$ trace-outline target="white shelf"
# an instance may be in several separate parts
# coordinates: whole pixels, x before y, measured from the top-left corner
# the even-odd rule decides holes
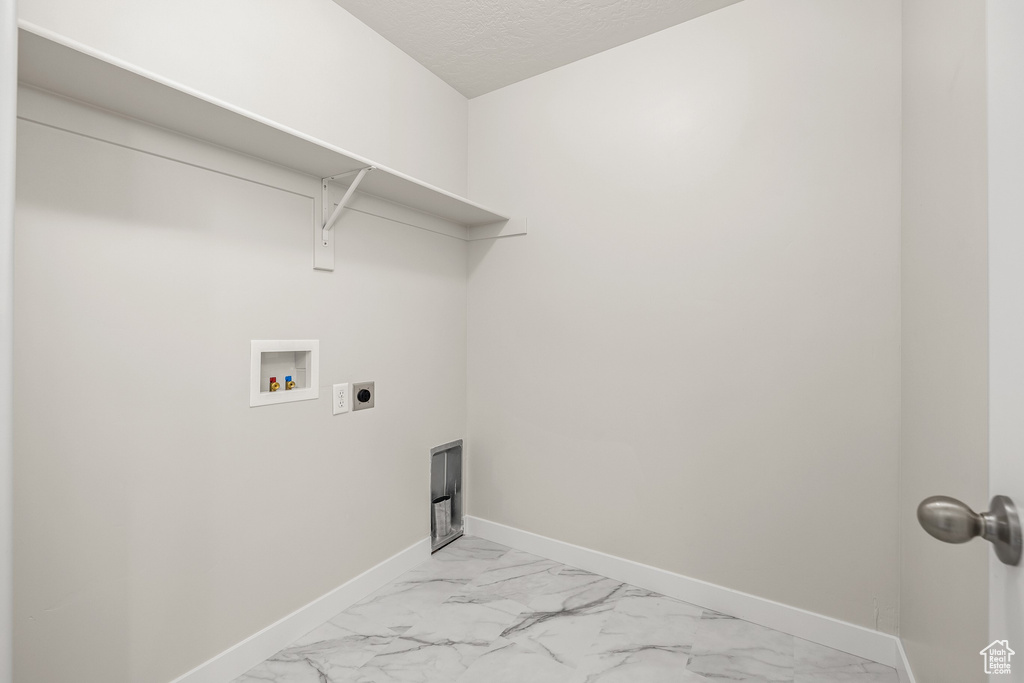
[[[362,193],[465,227],[464,239],[470,240],[525,233],[525,220],[511,221],[510,217],[352,153],[176,83],[34,25],[19,22],[19,82],[283,166],[323,179],[372,165],[376,170],[366,176],[359,188]]]

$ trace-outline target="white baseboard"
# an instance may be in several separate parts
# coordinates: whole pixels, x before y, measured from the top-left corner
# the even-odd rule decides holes
[[[664,570],[468,515],[466,533],[576,567],[780,631],[892,667],[906,670],[900,673],[901,683],[914,683],[897,637],[770,600]]]
[[[176,679],[171,683],[228,683],[310,631],[427,559],[430,555],[430,539],[425,538],[281,619]]]
[[[902,644],[901,640],[896,638],[896,663],[895,667],[898,675],[900,683],[917,683],[912,671],[906,653]]]

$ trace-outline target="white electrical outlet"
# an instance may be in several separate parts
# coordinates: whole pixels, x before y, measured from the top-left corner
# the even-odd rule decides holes
[[[350,408],[350,383],[333,384],[332,395],[333,414],[336,415],[349,412]]]

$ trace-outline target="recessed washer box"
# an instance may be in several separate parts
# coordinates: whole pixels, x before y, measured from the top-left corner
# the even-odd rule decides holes
[[[250,407],[314,399],[318,398],[319,386],[319,340],[251,340]],[[276,391],[270,391],[270,377],[275,377],[281,387]],[[286,388],[286,376],[291,376],[296,388],[290,390]]]

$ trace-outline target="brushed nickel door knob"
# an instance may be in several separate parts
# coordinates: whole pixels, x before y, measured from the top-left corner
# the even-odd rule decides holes
[[[1020,563],[1022,552],[1022,536],[1020,520],[1012,500],[1005,496],[995,496],[990,503],[990,511],[978,514],[960,500],[946,496],[933,496],[922,501],[917,510],[917,517],[922,527],[932,536],[947,543],[964,543],[978,536],[993,543],[997,557],[1006,564],[1015,566]]]

